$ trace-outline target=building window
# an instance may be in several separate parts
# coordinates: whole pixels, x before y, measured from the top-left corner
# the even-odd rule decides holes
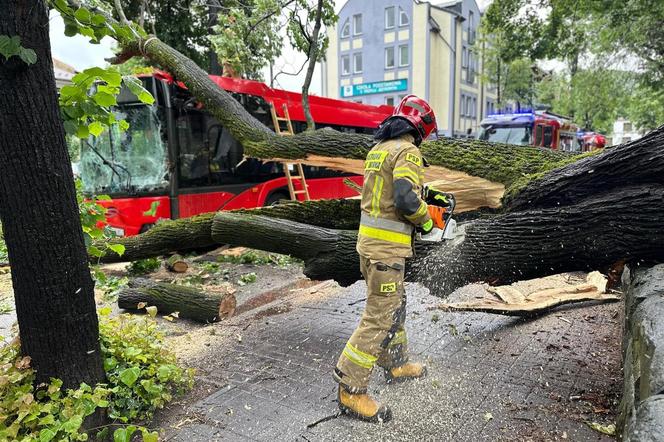
[[[405,11],[403,9],[399,8],[399,25],[401,26],[405,26],[409,25],[409,18]]]
[[[350,37],[351,30],[350,29],[350,23],[349,19],[346,19],[341,29],[341,38],[346,38]]]
[[[408,66],[409,64],[409,49],[408,45],[403,45],[399,46],[399,66],[401,67]]]
[[[342,75],[349,75],[351,71],[350,70],[350,57],[349,55],[345,55],[341,57],[341,67]]]
[[[354,73],[362,73],[362,67],[363,69],[362,62],[362,53],[357,53],[353,55],[353,67]]]
[[[363,31],[362,28],[362,14],[358,14],[353,16],[353,29],[354,35],[361,35]]]
[[[478,99],[474,98],[472,100],[472,116],[473,118],[477,118],[477,100]]]
[[[385,9],[385,29],[393,29],[395,26],[395,19],[396,21],[395,12],[395,7],[389,7]]]
[[[385,104],[390,106],[394,106],[395,104],[395,100],[393,96],[389,96],[385,97]]]
[[[400,102],[408,95],[402,94],[402,95],[398,95],[398,98]]]
[[[462,50],[462,68],[466,68],[467,66],[468,58],[468,52],[466,48],[464,47]]]
[[[390,69],[395,67],[395,51],[394,47],[389,47],[385,48],[385,67],[386,69]]]

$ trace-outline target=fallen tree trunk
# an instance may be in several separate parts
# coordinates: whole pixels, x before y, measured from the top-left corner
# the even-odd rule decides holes
[[[661,260],[664,256],[664,231],[659,220],[664,219],[664,186],[643,186],[600,195],[593,195],[571,207],[542,209],[504,214],[489,218],[481,218],[461,225],[459,238],[434,246],[418,245],[416,257],[408,261],[407,280],[422,282],[436,295],[442,296],[467,283],[483,281],[507,283],[561,272],[608,267],[620,259],[639,260]],[[214,219],[212,236],[217,242],[256,248],[295,256],[305,261],[305,274],[312,279],[334,279],[344,285],[359,279],[358,258],[355,251],[356,231],[339,231],[260,216],[234,214],[230,212],[218,212]]]
[[[173,284],[156,283],[146,279],[137,279],[131,281],[128,286],[120,291],[118,297],[118,306],[123,309],[132,310],[142,310],[149,306],[155,306],[160,314],[171,314],[178,311],[180,317],[206,323],[215,322],[233,316],[236,306],[236,299],[233,293],[220,294],[208,293],[190,287],[186,287]]]
[[[161,222],[143,234],[129,237],[120,237],[110,240],[107,244],[123,244],[126,250],[121,256],[109,251],[102,258],[90,257],[93,261],[106,263],[132,261],[151,257],[164,255],[178,251],[196,250],[224,244],[214,240],[212,236],[212,224],[215,213],[208,213],[172,221],[165,221]],[[347,200],[329,200],[311,201],[296,203],[294,202],[255,209],[241,209],[231,212],[241,214],[263,215],[273,218],[290,220],[301,223],[305,223],[333,229],[357,229],[359,224],[360,201],[356,199]],[[105,242],[95,244],[103,250]]]

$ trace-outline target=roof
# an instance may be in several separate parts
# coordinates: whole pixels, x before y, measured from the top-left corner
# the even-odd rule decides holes
[[[309,100],[312,115],[316,123],[343,126],[371,128],[376,128],[383,121],[392,114],[394,107],[385,105],[376,106],[310,95]],[[263,97],[269,103],[273,103],[279,115],[284,104],[287,105],[290,118],[295,121],[306,121],[301,101],[302,94],[273,88],[261,82],[250,80],[232,78],[210,75],[211,79],[221,88],[227,91]],[[169,82],[175,81],[172,76],[163,72],[155,72],[155,76]],[[185,87],[183,83],[178,83],[181,87]]]

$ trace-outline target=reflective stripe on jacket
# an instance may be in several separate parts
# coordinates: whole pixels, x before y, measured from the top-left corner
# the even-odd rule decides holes
[[[390,257],[412,257],[412,234],[415,226],[419,226],[430,220],[426,204],[421,198],[423,183],[423,163],[420,151],[413,143],[413,137],[408,135],[399,138],[383,141],[377,144],[367,155],[364,171],[364,183],[361,204],[362,212],[357,247],[358,254],[371,259],[378,259]]]

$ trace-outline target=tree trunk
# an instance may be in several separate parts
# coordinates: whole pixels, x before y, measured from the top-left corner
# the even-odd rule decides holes
[[[315,122],[311,114],[309,103],[309,90],[316,64],[318,61],[320,49],[318,39],[322,23],[322,10],[324,0],[318,0],[316,12],[315,22],[311,38],[309,42],[308,61],[308,66],[304,82],[302,88],[302,103],[305,115],[308,130],[315,130],[316,127]]]
[[[101,258],[91,257],[92,260],[106,263],[130,261],[168,254],[177,251],[204,249],[219,244],[212,238],[212,224],[215,213],[209,213],[173,221],[166,221],[159,223],[154,227],[141,235],[117,238],[108,242],[112,244],[121,244],[125,246],[125,253],[121,256],[111,252],[107,253]],[[239,209],[232,213],[261,215],[334,229],[357,229],[359,225],[360,201],[356,200],[325,200],[283,204],[255,209]],[[103,249],[105,244],[101,242],[96,245]]]
[[[222,319],[229,318],[234,314],[236,306],[236,297],[231,293],[222,294],[208,293],[192,288],[172,284],[156,283],[146,279],[137,279],[130,282],[129,286],[121,290],[118,296],[118,306],[123,309],[132,310],[142,310],[147,306],[155,306],[160,314],[170,314],[179,311],[179,317],[206,323],[216,322]]]
[[[48,382],[51,377],[61,379],[65,388],[76,388],[83,382],[93,386],[105,379],[100,352],[98,327],[93,288],[76,200],[74,184],[58,104],[49,40],[48,9],[44,1],[10,0],[0,9],[0,35],[19,36],[23,47],[36,50],[37,62],[28,66],[15,56],[7,60],[0,56],[0,214],[12,269],[12,279],[23,354],[31,357],[37,383]]]
[[[589,197],[570,207],[527,210],[469,222],[461,225],[460,234],[455,240],[435,245],[417,244],[416,256],[408,261],[407,280],[424,283],[435,295],[443,296],[468,283],[484,281],[506,283],[568,271],[589,270],[606,267],[622,259],[651,261],[664,259],[664,231],[659,220],[664,218],[664,186],[640,186]],[[219,212],[215,217],[211,234],[217,242],[292,255],[305,261],[305,275],[313,279],[334,279],[344,286],[359,279],[358,258],[355,251],[356,231],[327,229],[268,217]]]

